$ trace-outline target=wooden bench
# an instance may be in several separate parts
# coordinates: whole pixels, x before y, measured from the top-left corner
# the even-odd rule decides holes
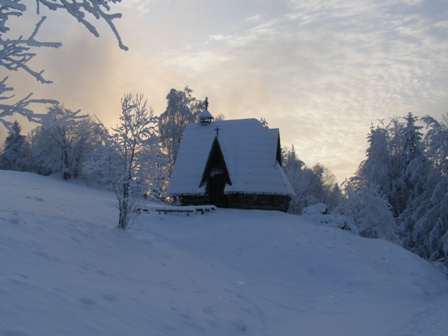
[[[212,212],[216,211],[216,207],[213,205],[203,205],[201,206],[194,206],[197,212],[201,212],[201,214],[203,214],[207,212]]]
[[[188,217],[190,214],[194,214],[196,213],[196,209],[193,207],[177,206],[179,207],[173,206],[171,207],[156,208],[155,211],[156,211],[160,214],[165,213],[163,214],[174,213],[185,213]]]
[[[169,206],[156,208],[152,211],[156,211],[160,214],[177,213],[184,213],[188,216],[191,214],[195,214],[199,212],[202,214],[216,211],[216,206],[212,205],[203,205],[199,206]],[[146,208],[138,208],[137,211],[139,214],[146,213],[150,213],[150,210]]]

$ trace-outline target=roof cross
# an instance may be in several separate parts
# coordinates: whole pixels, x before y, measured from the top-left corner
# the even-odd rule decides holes
[[[214,129],[216,132],[216,137],[219,138],[219,130],[220,130],[219,126],[215,127]]]

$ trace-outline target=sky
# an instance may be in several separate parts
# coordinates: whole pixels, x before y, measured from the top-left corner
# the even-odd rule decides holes
[[[340,182],[353,175],[364,156],[367,146],[366,137],[372,124],[404,116],[409,112],[421,117],[429,114],[439,120],[448,110],[448,1],[390,0],[361,0],[354,2],[339,0],[300,1],[296,0],[123,0],[121,4],[112,6],[112,11],[123,13],[123,18],[114,21],[128,51],[120,50],[113,34],[105,23],[93,20],[101,36],[96,38],[66,13],[40,11],[48,17],[37,36],[39,40],[63,42],[60,49],[40,48],[30,65],[37,70],[45,69],[44,75],[54,83],[44,86],[22,73],[9,74],[19,97],[33,91],[35,98],[53,98],[63,103],[65,107],[96,116],[108,126],[115,126],[120,112],[120,100],[125,93],[143,94],[157,116],[166,109],[166,96],[171,88],[181,90],[188,85],[197,99],[209,98],[209,110],[213,115],[224,114],[226,119],[265,118],[271,128],[279,128],[283,147],[294,145],[298,157],[309,166],[320,163],[329,168]],[[15,30],[29,35],[38,19],[35,2],[27,0],[29,12],[17,21]]]

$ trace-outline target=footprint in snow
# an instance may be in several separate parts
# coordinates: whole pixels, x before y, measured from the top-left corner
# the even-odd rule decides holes
[[[31,199],[36,200],[42,202],[43,202],[46,200],[40,197],[37,197],[25,196],[26,199]]]
[[[3,336],[34,336],[37,334],[35,334],[30,331],[23,329],[7,329],[2,331],[1,331],[0,335]]]
[[[102,296],[104,297],[103,298],[108,301],[115,301],[118,299],[112,294],[106,294]]]
[[[79,299],[78,300],[78,301],[85,305],[92,306],[96,305],[96,301],[92,299],[86,298],[81,298]]]

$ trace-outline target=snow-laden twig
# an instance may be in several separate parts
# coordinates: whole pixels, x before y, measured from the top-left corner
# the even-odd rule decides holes
[[[46,18],[43,15],[28,38],[22,36],[14,37],[4,35],[13,33],[7,25],[9,17],[21,17],[28,9],[22,0],[0,0],[0,66],[9,71],[24,71],[39,82],[43,84],[50,84],[53,82],[47,79],[43,76],[44,70],[38,71],[31,68],[28,64],[37,54],[31,49],[43,47],[58,48],[61,46],[61,42],[45,42],[39,41],[35,38]],[[99,34],[94,25],[89,22],[88,14],[96,19],[101,19],[107,22],[117,39],[121,49],[128,50],[128,48],[123,44],[120,36],[112,20],[122,17],[120,13],[108,13],[110,10],[110,3],[116,3],[122,0],[84,0],[79,2],[75,0],[37,0],[37,13],[40,14],[40,4],[52,10],[65,10],[82,24],[94,35],[98,37]],[[10,130],[12,124],[4,119],[4,118],[16,113],[26,117],[31,121],[40,122],[43,115],[35,114],[30,107],[31,104],[57,104],[57,101],[49,99],[30,99],[31,93],[17,102],[11,102],[15,95],[11,94],[15,89],[6,85],[7,76],[0,83],[0,118],[0,122]]]

